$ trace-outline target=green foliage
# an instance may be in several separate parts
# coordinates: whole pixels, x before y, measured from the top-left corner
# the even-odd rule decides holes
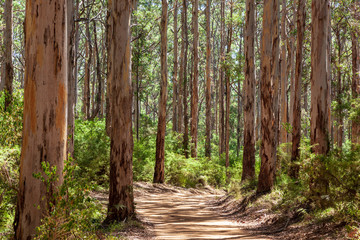
[[[86,179],[90,182],[94,182],[98,184],[107,186],[108,182],[109,172],[110,146],[110,142],[109,138],[106,134],[105,127],[105,119],[95,119],[90,121],[86,121],[79,119],[75,121],[74,148],[74,156],[75,160],[79,167],[80,171],[76,171],[80,178]]]
[[[312,147],[307,140],[302,140],[301,155],[298,163],[300,167],[300,174],[299,179],[292,179],[287,176],[290,164],[284,165],[282,173],[277,181],[278,187],[282,189],[283,195],[281,206],[290,209],[303,205],[308,206],[307,215],[311,210],[314,219],[329,217],[335,217],[338,222],[346,222],[352,224],[360,222],[360,212],[359,208],[360,204],[360,148],[351,147],[351,143],[347,142],[343,149],[334,149],[326,156],[320,156],[311,152]]]
[[[75,172],[80,169],[70,161],[66,161],[63,172],[64,179],[63,184],[58,187],[56,191],[51,192],[50,187],[55,185],[59,177],[56,173],[56,167],[52,167],[46,162],[42,162],[42,167],[43,173],[34,173],[34,177],[39,179],[46,184],[48,196],[51,196],[48,202],[48,209],[46,209],[46,214],[42,221],[41,225],[37,229],[37,235],[35,239],[43,240],[44,239],[96,239],[95,232],[100,223],[101,214],[102,214],[100,205],[95,202],[90,196],[90,186],[80,179],[75,178]]]
[[[357,99],[353,99],[351,103],[350,113],[349,118],[350,116],[350,120],[355,121],[360,121],[360,98],[355,98]]]
[[[187,159],[182,155],[175,153],[170,152],[166,152],[165,170],[166,182],[175,185],[185,187],[197,187],[202,186],[208,184],[219,187],[224,186],[226,181],[226,171],[225,166],[219,163],[219,159],[214,158],[210,160],[206,158],[200,158],[196,159],[190,158]]]
[[[12,103],[6,112],[4,108],[5,96],[5,92],[0,93],[0,121],[1,125],[0,132],[0,147],[12,147],[16,145],[20,145],[21,143],[22,134],[23,114],[23,90],[15,90],[13,94]]]
[[[11,148],[5,147],[0,150],[0,217],[0,233],[7,233],[10,228],[11,230],[14,215],[15,211],[16,196],[18,187],[18,170],[20,155],[20,149],[17,145],[15,148]]]

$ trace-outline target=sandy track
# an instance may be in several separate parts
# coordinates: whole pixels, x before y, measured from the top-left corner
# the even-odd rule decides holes
[[[203,191],[192,189],[184,189],[161,185],[156,185],[145,183],[135,183],[136,192],[135,197],[137,213],[139,216],[154,224],[154,232],[157,239],[164,239],[168,240],[177,239],[185,240],[190,239],[263,239],[270,239],[263,236],[258,236],[244,230],[240,229],[236,222],[229,220],[210,209],[208,202],[215,199],[216,195],[207,191]]]

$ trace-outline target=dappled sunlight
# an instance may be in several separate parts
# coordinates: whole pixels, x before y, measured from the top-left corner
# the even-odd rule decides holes
[[[135,199],[137,206],[137,212],[140,216],[145,218],[154,224],[154,229],[157,239],[269,239],[262,236],[258,236],[239,228],[239,226],[235,221],[231,221],[211,210],[207,203],[218,195],[203,192],[195,194],[186,189],[180,190],[167,189],[163,188],[155,194],[147,194],[141,191]],[[152,192],[149,187],[141,186],[147,191]]]

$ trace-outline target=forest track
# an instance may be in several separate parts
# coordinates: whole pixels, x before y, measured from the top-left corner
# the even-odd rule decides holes
[[[139,217],[144,220],[153,224],[153,231],[156,239],[172,240],[173,239],[185,240],[196,239],[259,239],[271,239],[265,236],[256,235],[252,232],[247,231],[240,228],[236,221],[230,220],[211,209],[210,202],[221,195],[210,189],[198,190],[200,189],[187,189],[165,185],[153,184],[140,182],[135,184],[135,194],[136,210]]]

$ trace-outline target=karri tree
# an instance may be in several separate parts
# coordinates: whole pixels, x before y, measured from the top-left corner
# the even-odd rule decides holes
[[[192,92],[191,113],[191,157],[196,158],[197,156],[198,129],[198,89],[199,67],[199,55],[198,50],[199,42],[198,44],[199,39],[198,18],[198,12],[199,2],[198,0],[194,0],[193,3],[192,15],[193,19],[193,62],[194,60],[193,67]]]
[[[15,223],[15,239],[27,240],[34,237],[36,227],[40,226],[42,217],[50,211],[50,202],[57,186],[62,183],[62,172],[66,156],[67,134],[67,36],[66,12],[67,6],[67,0],[59,0],[47,1],[35,0],[26,2],[25,35],[25,56],[26,60],[25,75],[24,110],[22,148],[20,166],[20,178]],[[42,163],[48,163],[52,167],[56,167],[56,173],[59,177],[58,181],[52,183],[48,191],[46,184],[33,177],[33,173],[42,173]]]
[[[255,4],[254,0],[246,0],[246,13],[245,36],[245,64],[244,69],[245,73],[244,90],[245,95],[244,98],[244,142],[243,161],[243,165],[242,180],[253,179],[255,176],[255,127],[254,129],[255,117],[254,107],[255,101],[255,87],[256,83],[255,72],[255,58],[254,54],[255,50],[254,48],[255,32]]]
[[[161,29],[161,86],[159,104],[158,130],[157,132],[156,145],[155,166],[153,182],[156,183],[164,183],[164,172],[165,150],[165,142],[166,120],[166,113],[167,91],[167,80],[168,76],[167,67],[167,36],[168,14],[168,5],[167,0],[162,0],[162,6]]]
[[[14,77],[12,57],[13,53],[12,46],[13,42],[12,41],[12,27],[13,23],[12,18],[13,14],[12,10],[13,0],[6,0],[5,3],[4,15],[5,19],[4,42],[5,52],[4,57],[5,63],[5,68],[4,72],[5,76],[5,89],[6,93],[5,98],[5,104],[4,109],[7,110],[10,105],[12,100],[13,88],[13,79]]]
[[[130,43],[131,39],[130,26],[131,13],[133,1],[129,0],[121,1],[109,0],[108,5],[109,14],[108,19],[108,80],[110,83],[109,95],[111,122],[111,130],[110,137],[111,141],[110,148],[110,182],[109,201],[107,217],[104,223],[110,223],[116,221],[121,221],[130,217],[134,214],[133,178],[132,165],[133,146],[132,123],[132,96],[131,71],[131,52]]]
[[[278,17],[279,13],[279,0],[265,0],[264,4],[263,23],[263,33],[261,43],[261,123],[261,134],[262,136],[260,153],[261,161],[261,166],[259,176],[257,191],[258,193],[269,192],[274,184],[276,157],[276,134],[277,130],[276,119],[276,110],[277,106],[276,97],[278,75],[279,45],[279,21]]]

